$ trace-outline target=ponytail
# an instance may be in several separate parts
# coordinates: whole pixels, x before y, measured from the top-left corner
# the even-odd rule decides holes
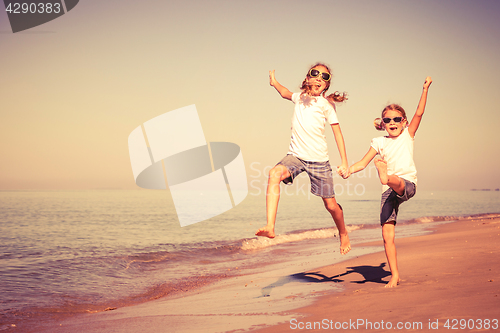
[[[384,131],[385,129],[384,125],[383,124],[382,118],[376,118],[374,121],[374,125],[376,129],[380,131]]]
[[[347,92],[343,92],[341,93],[338,91],[335,92],[325,97],[331,104],[344,102],[348,100],[348,96]]]

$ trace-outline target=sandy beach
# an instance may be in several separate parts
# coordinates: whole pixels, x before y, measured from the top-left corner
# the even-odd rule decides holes
[[[343,262],[330,265],[322,265],[332,253],[324,251],[306,261],[273,266],[266,272],[235,277],[193,290],[174,298],[164,298],[138,305],[78,316],[37,327],[36,332],[238,332],[246,331],[276,332],[337,330],[393,331],[398,328],[406,330],[425,331],[455,329],[478,331],[499,329],[500,289],[500,268],[498,264],[500,249],[500,218],[483,218],[448,223],[435,227],[433,233],[422,236],[397,239],[398,261],[402,282],[398,287],[390,289],[384,287],[390,276],[381,242],[353,245],[353,249]],[[379,252],[364,255],[368,248],[372,253],[374,249]]]
[[[346,288],[344,292],[324,297],[310,306],[296,310],[297,316],[295,321],[260,330],[258,332],[287,332],[301,328],[314,327],[314,322],[322,322],[322,329],[340,328],[382,332],[391,331],[399,327],[423,331],[458,329],[475,331],[500,329],[498,321],[500,317],[500,268],[498,264],[498,258],[500,247],[500,219],[486,220],[481,219],[447,224],[438,227],[435,233],[425,236],[405,238],[397,241],[398,259],[399,268],[402,275],[402,283],[394,289],[383,288],[388,279],[388,268],[384,267],[386,260],[383,252],[367,255],[335,265],[320,268],[316,271],[311,271],[309,276],[315,277],[320,281],[338,277]]]

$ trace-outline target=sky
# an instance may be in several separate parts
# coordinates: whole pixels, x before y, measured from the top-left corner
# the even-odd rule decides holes
[[[265,172],[287,154],[293,104],[281,98],[269,84],[269,70],[275,70],[277,81],[296,93],[310,66],[319,61],[330,65],[334,75],[330,91],[347,91],[350,99],[337,109],[350,165],[362,158],[369,148],[371,139],[384,134],[373,129],[373,121],[388,103],[400,103],[411,118],[417,106],[425,77],[432,76],[426,111],[415,140],[415,155],[420,189],[435,191],[500,188],[500,141],[498,137],[500,121],[500,0],[430,0],[276,1],[205,0],[162,1],[82,0],[70,12],[50,22],[22,32],[12,33],[3,2],[0,11],[0,190],[137,189],[132,172],[127,139],[132,130],[154,117],[192,104],[196,105],[206,140],[232,142],[240,145],[251,190],[265,185]],[[336,179],[340,184],[362,184],[369,189],[378,189],[380,185],[374,173],[353,175],[349,180]],[[332,167],[341,163],[331,130],[326,128]]]

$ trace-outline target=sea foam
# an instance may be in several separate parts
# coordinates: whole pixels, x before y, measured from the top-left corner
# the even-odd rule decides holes
[[[308,239],[321,239],[337,237],[338,233],[337,229],[333,228],[329,228],[325,229],[311,230],[306,231],[293,233],[282,235],[278,235],[274,238],[262,237],[244,240],[241,247],[242,250],[256,250],[266,248],[268,247],[286,243],[297,242]],[[346,228],[349,233],[360,228],[362,226],[347,226]]]

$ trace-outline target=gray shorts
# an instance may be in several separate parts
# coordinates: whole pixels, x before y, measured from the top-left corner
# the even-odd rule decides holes
[[[305,171],[309,176],[311,183],[311,193],[322,198],[331,198],[335,197],[333,179],[332,170],[329,161],[323,162],[311,162],[302,160],[290,154],[289,154],[280,161],[277,165],[282,165],[286,167],[291,176],[282,181],[289,186],[293,183],[293,179],[301,173]]]
[[[405,182],[405,188],[404,192],[402,196],[398,195],[394,190],[390,188],[383,193],[381,201],[380,221],[381,225],[382,225],[388,222],[392,222],[396,223],[398,213],[400,204],[407,201],[415,195],[416,191],[416,187],[414,183],[409,181],[405,179],[401,179]]]

